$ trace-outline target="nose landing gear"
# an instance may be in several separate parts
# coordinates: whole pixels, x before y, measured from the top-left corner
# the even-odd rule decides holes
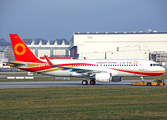
[[[143,76],[139,77],[141,78],[142,82],[144,82],[144,77]]]

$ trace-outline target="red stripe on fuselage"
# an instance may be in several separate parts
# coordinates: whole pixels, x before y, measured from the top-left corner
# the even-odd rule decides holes
[[[113,68],[109,68],[117,71],[119,71],[129,73],[141,75],[154,76],[161,75],[165,73],[163,72],[154,72],[148,71],[150,72],[144,71],[146,72],[142,71],[143,72],[137,71],[132,71],[119,69]]]

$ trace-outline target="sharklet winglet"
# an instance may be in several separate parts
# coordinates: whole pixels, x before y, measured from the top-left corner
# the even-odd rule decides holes
[[[45,54],[44,57],[47,61],[50,66],[54,66],[54,65]]]

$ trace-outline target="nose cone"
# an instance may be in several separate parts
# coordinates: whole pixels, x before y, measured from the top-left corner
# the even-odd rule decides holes
[[[156,74],[155,72],[153,76],[161,75],[165,73],[166,71],[163,67],[160,67],[156,68]]]
[[[161,70],[163,74],[166,72],[166,69],[162,67],[161,66]]]
[[[167,71],[165,70],[167,69],[163,68],[164,69],[164,73]]]

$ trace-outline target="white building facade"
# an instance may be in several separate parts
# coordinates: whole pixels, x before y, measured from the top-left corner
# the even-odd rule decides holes
[[[71,56],[77,59],[82,59],[85,57],[88,59],[149,59],[149,53],[153,51],[166,51],[167,53],[167,32],[160,32],[154,31],[156,32],[133,32],[129,33],[125,32],[120,33],[114,32],[116,33],[108,33],[110,32],[100,33],[96,32],[96,33],[83,33],[77,32],[79,33],[74,33],[70,41],[70,50]]]
[[[65,45],[65,44],[64,40],[63,43],[60,45],[59,46],[55,40],[55,42],[52,46],[52,44],[50,44],[49,40],[46,44],[42,44],[42,41],[39,42],[39,44],[34,44],[34,40],[30,45],[27,45],[34,54],[38,57],[44,57],[42,56],[47,55],[49,57],[59,57],[70,56],[69,51],[69,45]]]

